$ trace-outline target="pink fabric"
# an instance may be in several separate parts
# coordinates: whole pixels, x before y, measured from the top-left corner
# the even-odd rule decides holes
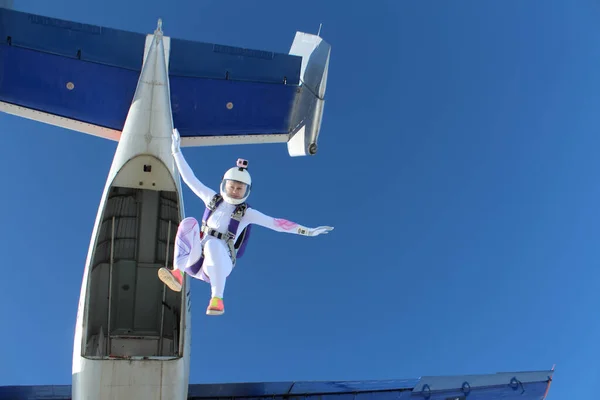
[[[298,224],[294,222],[289,221],[285,219],[278,218],[274,218],[274,221],[275,225],[285,230],[290,230],[298,226]]]

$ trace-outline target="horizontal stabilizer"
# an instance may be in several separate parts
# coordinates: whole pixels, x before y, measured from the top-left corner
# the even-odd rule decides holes
[[[170,91],[173,122],[182,136],[182,146],[196,146],[259,143],[285,143],[304,129],[307,143],[315,143],[322,111],[320,103],[325,83],[329,49],[320,38],[298,33],[289,54],[171,38],[169,58]],[[136,89],[143,61],[145,44],[148,35],[57,19],[0,7],[0,111],[112,140],[118,140]],[[298,155],[309,152],[293,145],[293,154]]]

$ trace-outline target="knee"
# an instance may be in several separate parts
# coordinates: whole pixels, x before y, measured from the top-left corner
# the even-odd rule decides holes
[[[198,221],[193,217],[186,217],[180,222],[180,226],[185,225],[189,225],[198,224]]]
[[[195,218],[191,217],[187,217],[180,222],[178,229],[178,233],[186,233],[195,228],[199,229],[198,226],[198,222]]]

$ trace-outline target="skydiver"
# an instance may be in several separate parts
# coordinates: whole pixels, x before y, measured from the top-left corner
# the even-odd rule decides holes
[[[172,290],[181,291],[184,273],[211,284],[211,298],[205,314],[210,315],[220,315],[224,313],[223,297],[226,280],[236,264],[237,257],[242,255],[245,243],[248,238],[251,224],[259,225],[275,231],[308,236],[316,236],[329,233],[334,227],[324,226],[309,228],[287,220],[268,216],[246,205],[252,186],[251,177],[247,169],[248,161],[239,159],[236,167],[230,168],[223,177],[218,194],[198,180],[180,151],[180,136],[178,130],[174,128],[172,138],[172,153],[183,181],[204,203],[206,207],[202,225],[193,217],[184,218],[179,225],[175,240],[174,253],[174,269],[160,268],[158,272],[159,278]]]

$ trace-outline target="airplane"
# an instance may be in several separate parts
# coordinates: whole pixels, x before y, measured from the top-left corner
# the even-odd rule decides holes
[[[246,144],[285,143],[290,157],[313,156],[317,154],[331,46],[318,35],[297,31],[288,54],[171,38],[163,33],[161,19],[153,33],[143,34],[15,11],[10,0],[0,2],[0,61],[4,79],[0,80],[0,111],[113,141],[118,143],[100,201],[83,273],[73,346],[72,384],[67,386],[0,387],[0,398],[89,399],[179,399],[217,397],[307,395],[321,391],[345,393],[398,390],[409,397],[412,389],[426,394],[449,389],[455,382],[448,378],[430,378],[410,383],[411,387],[399,382],[307,384],[189,385],[192,311],[188,277],[181,292],[169,291],[157,276],[159,267],[172,268],[174,238],[179,222],[185,217],[181,180],[170,151],[172,130],[175,126],[181,134],[181,147]],[[472,377],[472,390],[500,382],[516,396],[524,389],[538,393],[550,383],[552,371]]]

